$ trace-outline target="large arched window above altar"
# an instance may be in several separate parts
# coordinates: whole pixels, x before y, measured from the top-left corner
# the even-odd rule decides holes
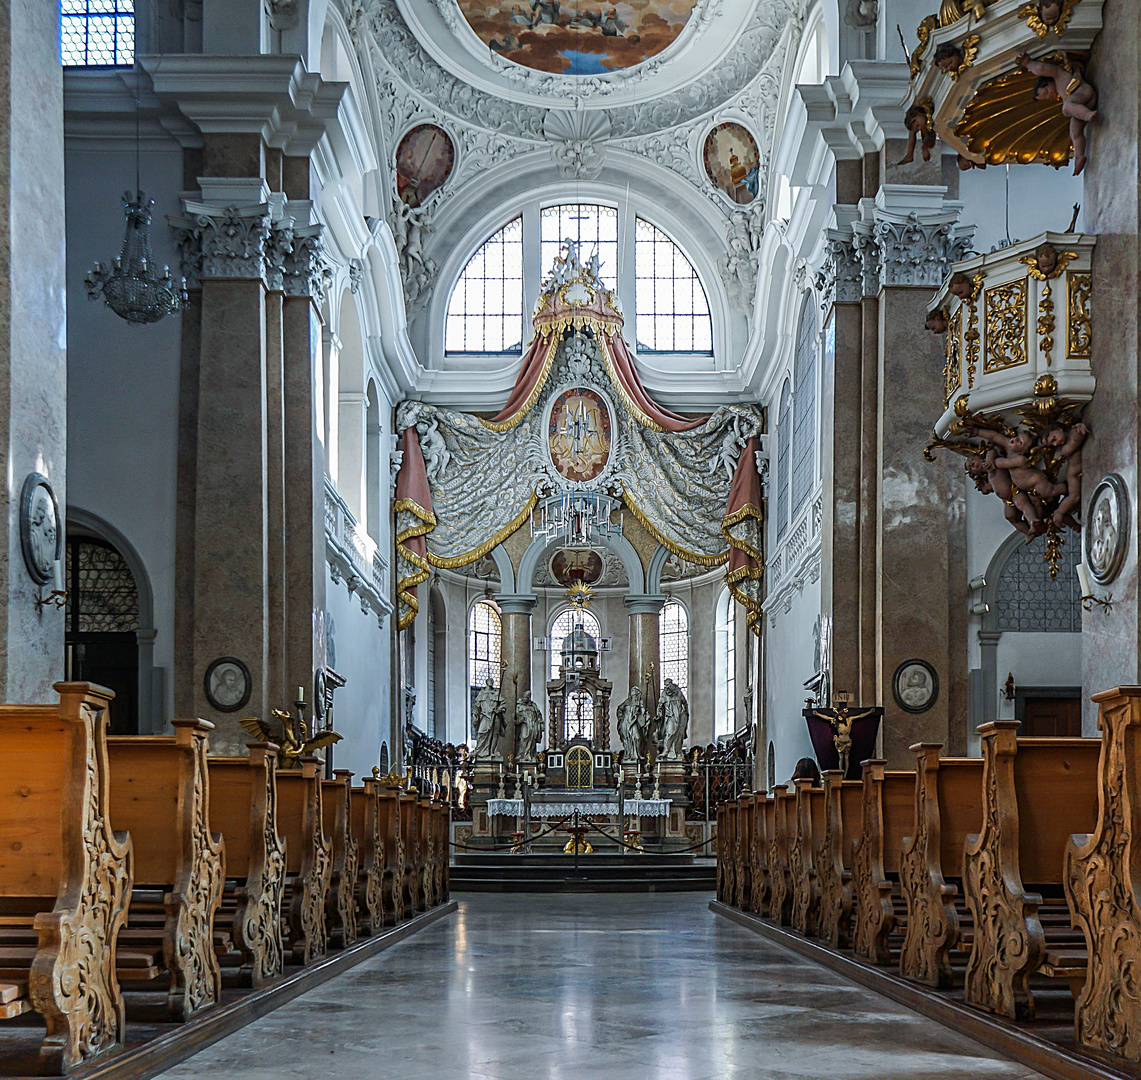
[[[669,600],[663,607],[659,616],[659,650],[662,682],[667,677],[672,679],[684,692],[688,694],[688,672],[689,646],[688,613],[681,603],[675,600]]]
[[[551,679],[559,678],[562,667],[564,642],[576,627],[581,627],[597,642],[601,636],[601,629],[599,621],[595,615],[589,611],[567,608],[556,616],[551,626],[549,637],[550,641]]]
[[[501,625],[499,612],[490,601],[479,601],[470,609],[468,631],[468,655],[469,685],[474,688],[483,686],[487,678],[492,678],[496,685],[500,685]]]
[[[445,328],[445,348],[448,353],[491,354],[521,353],[524,336],[524,264],[523,223],[521,215],[510,222],[485,241],[468,262],[453,290],[449,303]]]
[[[567,239],[574,240],[584,266],[597,255],[600,279],[626,301],[626,338],[635,340],[639,354],[712,356],[713,350],[713,321],[707,292],[692,260],[662,227],[629,211],[599,203],[572,203],[543,206],[535,202],[482,243],[465,265],[449,297],[444,330],[444,352],[449,355],[518,354],[531,331],[525,320],[525,283],[546,280]]]

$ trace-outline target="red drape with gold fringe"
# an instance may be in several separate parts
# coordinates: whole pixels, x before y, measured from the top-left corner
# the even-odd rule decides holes
[[[397,521],[396,543],[398,559],[397,593],[399,608],[398,629],[403,630],[414,621],[418,610],[417,586],[429,578],[426,535],[436,525],[426,468],[415,425],[410,425],[401,435],[402,462],[398,475],[394,511]]]
[[[755,457],[760,441],[754,435],[742,450],[731,487],[722,532],[729,547],[727,585],[734,598],[746,608],[748,628],[759,635],[762,618],[760,584],[763,573],[763,555],[760,549],[762,521],[762,491]]]

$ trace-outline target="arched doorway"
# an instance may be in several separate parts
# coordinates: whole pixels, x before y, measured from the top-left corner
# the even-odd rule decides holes
[[[134,576],[127,562],[116,548],[107,541],[88,535],[68,535],[66,549],[67,606],[65,639],[69,677],[75,680],[96,683],[116,692],[110,711],[110,733],[115,734],[139,734],[139,662],[140,596]]]

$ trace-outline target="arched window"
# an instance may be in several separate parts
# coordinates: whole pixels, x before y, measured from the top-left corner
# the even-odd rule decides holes
[[[1082,629],[1081,592],[1076,573],[1081,543],[1077,540],[1063,544],[1061,551],[1061,562],[1056,578],[1051,578],[1048,567],[1043,558],[1044,538],[1037,538],[1030,544],[1019,544],[1008,557],[999,574],[995,597],[996,630],[1016,632],[1045,632],[1080,633]]]
[[[724,589],[718,598],[715,625],[714,734],[715,738],[732,735],[736,726],[736,658],[735,611],[733,601],[728,589]]]
[[[540,247],[541,269],[544,276],[549,272],[565,241],[572,238],[578,244],[581,261],[585,264],[597,252],[601,267],[600,277],[611,286],[616,285],[619,265],[618,211],[611,207],[593,204],[563,204],[542,209],[540,216]]]
[[[444,604],[439,590],[434,584],[429,591],[428,605],[427,710],[427,733],[431,738],[447,734],[446,730],[442,730],[446,725],[446,682],[447,628]]]
[[[134,62],[135,44],[135,0],[61,0],[61,61],[64,67],[93,67],[132,66]]]
[[[521,353],[524,334],[523,247],[523,225],[521,215],[510,222],[485,242],[468,262],[451,295],[445,325],[445,350],[450,353]]]
[[[688,668],[689,650],[688,615],[684,607],[677,600],[670,600],[663,607],[659,615],[659,650],[662,682],[667,677],[671,679],[688,695]]]
[[[815,473],[815,411],[816,333],[815,320],[810,301],[810,297],[806,297],[801,313],[797,333],[794,372],[795,385],[792,429],[791,514],[795,516],[813,490]]]
[[[706,294],[692,265],[674,241],[648,221],[637,218],[635,230],[635,284],[637,345],[639,352],[712,352],[712,326]]]
[[[97,683],[116,691],[110,709],[110,726],[112,734],[135,734],[139,732],[138,686],[139,658],[138,639],[140,600],[137,584],[125,559],[112,545],[96,538],[84,536],[69,536],[66,544],[67,606],[65,642],[70,659],[69,666],[72,679]]]
[[[781,393],[777,434],[776,501],[775,514],[778,540],[783,536],[788,527],[788,507],[791,435],[791,390],[787,379]]]
[[[469,616],[468,637],[469,641],[468,654],[469,682],[474,694],[484,685],[487,678],[492,678],[496,686],[500,686],[501,670],[500,666],[501,652],[501,620],[497,609],[490,601],[480,601],[472,606]]]
[[[551,667],[551,679],[558,678],[561,670],[564,640],[576,626],[581,626],[597,641],[601,635],[600,623],[596,616],[589,611],[582,611],[572,608],[566,608],[556,617],[551,626],[549,638]]]
[[[768,745],[767,760],[767,779],[766,783],[767,789],[771,791],[775,784],[776,777],[775,758],[775,745],[771,740]]]

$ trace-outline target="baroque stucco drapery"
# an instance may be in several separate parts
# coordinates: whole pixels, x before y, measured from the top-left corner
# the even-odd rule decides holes
[[[761,499],[755,452],[763,418],[754,405],[725,405],[707,416],[686,419],[659,407],[644,390],[621,333],[623,322],[614,298],[570,250],[545,286],[534,318],[535,334],[506,407],[490,420],[409,400],[398,409],[397,424],[405,451],[396,489],[399,627],[412,623],[418,608],[416,592],[432,567],[457,568],[480,558],[528,521],[540,497],[566,484],[553,470],[544,423],[546,401],[569,386],[594,386],[613,401],[613,447],[601,488],[619,496],[634,516],[666,548],[691,563],[711,567],[728,563],[727,582],[735,598],[747,608],[749,628],[759,628],[761,567]]]

